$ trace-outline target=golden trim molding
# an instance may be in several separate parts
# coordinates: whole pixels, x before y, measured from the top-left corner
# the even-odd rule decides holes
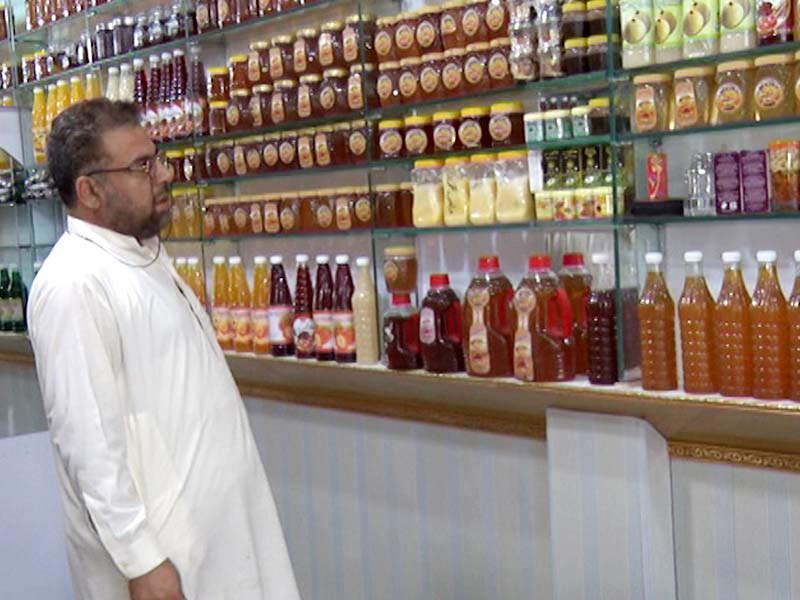
[[[709,445],[677,441],[668,441],[669,454],[672,458],[720,463],[727,463],[732,465],[759,468],[763,468],[800,473],[800,455],[771,452],[721,446]]]

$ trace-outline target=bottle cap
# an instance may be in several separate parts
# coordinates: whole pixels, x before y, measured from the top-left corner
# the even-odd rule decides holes
[[[213,259],[213,264],[216,265],[224,265],[226,261],[225,257],[221,256],[214,256]]]
[[[777,258],[777,254],[776,251],[770,250],[763,250],[757,252],[756,256],[758,263],[771,262],[776,262]]]
[[[796,250],[794,253],[794,261],[800,263],[800,250]]]
[[[528,265],[529,269],[535,270],[536,269],[549,269],[551,266],[551,258],[547,255],[533,255],[529,257]]]
[[[316,258],[316,262],[318,265],[322,265],[330,263],[329,262],[329,256],[327,255],[317,255]]]
[[[187,258],[183,257],[177,257],[175,261],[176,263],[176,265],[183,265],[187,264]]]
[[[444,273],[435,273],[430,275],[430,287],[449,287],[450,283],[448,274]]]
[[[268,262],[265,256],[255,256],[254,259],[254,264],[257,265],[264,265]]]
[[[283,256],[281,255],[274,255],[270,257],[270,264],[273,265],[282,265],[283,261]]]
[[[335,261],[337,265],[344,265],[348,264],[349,260],[349,256],[345,254],[343,254],[335,256]]]
[[[393,293],[392,296],[392,306],[406,306],[411,304],[410,294],[406,293]]]
[[[741,262],[741,253],[738,251],[727,251],[722,253],[722,259],[723,263],[737,263]]]
[[[684,255],[684,261],[687,263],[698,263],[702,262],[703,258],[703,253],[700,251],[687,251]]]
[[[199,258],[195,256],[191,257],[189,257],[187,262],[189,266],[198,266],[199,264]]]
[[[365,256],[361,256],[356,258],[356,265],[359,267],[368,267],[370,264],[370,259]]]
[[[133,63],[134,69],[139,69],[143,68],[144,64],[144,60],[141,58],[137,58],[133,60]]]
[[[591,257],[592,263],[595,265],[605,265],[609,263],[609,255],[606,253],[594,253]]]
[[[645,260],[646,264],[651,265],[659,265],[663,262],[663,257],[662,253],[658,252],[649,252],[645,254]]]
[[[582,253],[570,253],[563,256],[562,263],[564,267],[580,267],[584,266],[584,259]]]
[[[490,272],[499,270],[499,258],[496,256],[483,256],[479,258],[479,270],[482,272]]]
[[[306,254],[299,254],[295,256],[295,259],[296,263],[308,263],[310,257]]]
[[[228,262],[231,266],[237,266],[241,264],[241,257],[237,256],[231,256],[233,257],[229,257]]]

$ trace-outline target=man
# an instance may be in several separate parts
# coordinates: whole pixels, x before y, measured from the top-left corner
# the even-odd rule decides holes
[[[274,502],[237,389],[206,313],[172,266],[157,236],[168,220],[170,173],[144,129],[139,126],[133,104],[91,99],[67,109],[53,122],[47,153],[49,169],[69,214],[66,230],[46,260],[33,285],[28,304],[28,319],[63,498],[69,562],[79,600],[299,600],[299,596]]]

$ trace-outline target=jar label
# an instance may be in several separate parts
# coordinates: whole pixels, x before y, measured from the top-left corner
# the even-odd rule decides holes
[[[230,172],[231,164],[230,159],[224,151],[220,151],[217,156],[217,166],[222,176],[226,176]]]
[[[391,156],[399,155],[403,145],[403,139],[399,132],[395,130],[391,130],[381,133],[379,141],[381,151],[384,155]]]
[[[485,19],[488,28],[492,31],[499,31],[502,27],[505,20],[505,9],[502,3],[491,3],[487,8]]]
[[[508,115],[501,114],[491,116],[489,124],[489,132],[493,140],[497,142],[502,142],[506,141],[510,138],[512,131],[512,122]]]
[[[237,175],[242,176],[247,174],[247,164],[245,156],[244,148],[238,144],[234,149],[234,169]]]
[[[318,166],[325,167],[331,165],[331,156],[328,147],[327,136],[323,133],[317,133],[315,137],[315,145],[316,161]]]
[[[694,86],[692,82],[688,81],[679,81],[675,86],[675,96],[677,109],[676,114],[676,122],[679,127],[688,127],[696,124],[698,120],[698,110]]]
[[[204,230],[204,234],[208,236],[214,235],[215,231],[216,220],[214,214],[210,212],[206,212],[203,218]]]
[[[491,78],[495,80],[505,80],[509,75],[509,66],[508,59],[503,52],[495,52],[490,57],[488,63],[488,70]]]
[[[388,260],[384,262],[383,268],[384,276],[387,285],[392,285],[397,281],[399,274],[399,268],[396,263],[392,260]]]
[[[261,159],[260,152],[256,149],[251,149],[246,152],[246,159],[248,170],[251,172],[255,172],[260,168],[261,164]]]
[[[329,228],[333,222],[333,213],[330,207],[326,204],[321,204],[323,205],[318,206],[316,213],[318,225],[322,228],[325,229]]]
[[[271,47],[269,50],[269,55],[270,75],[275,81],[284,77],[284,69],[281,50],[280,47]]]
[[[514,339],[514,374],[516,378],[525,381],[534,381],[534,370],[532,346],[532,338],[530,330],[530,317],[536,306],[536,298],[533,290],[526,286],[522,286],[516,292],[514,298],[514,305],[517,315],[517,324]]]
[[[223,235],[228,235],[230,232],[230,216],[227,212],[223,212],[218,215],[220,233]]]
[[[720,114],[731,115],[737,113],[742,107],[744,103],[744,95],[740,86],[733,82],[726,82],[718,87],[715,97],[715,104]]]
[[[462,74],[462,70],[460,66],[454,63],[448,63],[444,68],[442,72],[442,81],[445,87],[449,90],[453,90],[459,87],[461,83]]]
[[[253,96],[250,101],[249,106],[249,110],[254,128],[259,128],[263,126],[263,118],[261,108],[260,98],[257,96]]]
[[[237,106],[232,104],[233,105],[229,105],[226,111],[226,116],[227,122],[230,126],[234,127],[238,125],[240,118],[240,112]]]
[[[457,33],[457,24],[455,18],[450,14],[445,14],[441,16],[440,26],[440,30],[443,35],[451,35]]]
[[[348,105],[351,110],[358,110],[363,108],[363,100],[361,88],[361,77],[358,75],[352,75],[348,81]]]
[[[276,145],[273,143],[269,143],[264,146],[263,152],[263,160],[265,165],[270,168],[275,166],[278,162],[279,158],[279,154]]]
[[[198,29],[203,30],[209,27],[210,23],[210,19],[208,5],[201,3],[199,3],[196,8],[196,18]]]
[[[250,52],[248,55],[248,80],[252,83],[256,83],[260,82],[261,76],[260,64],[259,60],[259,56],[257,52]]]
[[[256,203],[252,203],[250,209],[250,217],[251,227],[252,233],[258,234],[263,232],[263,224],[261,208],[260,204]]]
[[[242,207],[237,207],[234,212],[233,218],[235,227],[240,231],[244,231],[247,226],[247,211]]]
[[[183,167],[185,181],[192,181],[194,174],[194,161],[191,157],[184,160]]]
[[[269,326],[269,342],[273,345],[284,345],[292,343],[293,337],[293,329],[292,325],[293,317],[293,310],[291,306],[287,305],[281,305],[279,306],[269,306],[267,310]]]
[[[358,38],[358,31],[353,27],[348,25],[343,32],[343,53],[345,61],[349,63],[355,62],[358,58],[359,51]]]
[[[643,86],[636,89],[634,102],[635,118],[636,127],[639,132],[645,132],[653,130],[657,124],[657,111],[655,93],[651,86]]]
[[[382,74],[377,81],[377,94],[381,100],[385,100],[389,99],[392,95],[394,90],[392,80],[388,75]]]
[[[372,214],[371,205],[368,197],[362,196],[358,198],[355,204],[354,211],[356,218],[363,224],[370,224]]]
[[[402,95],[407,98],[413,96],[417,90],[417,79],[412,72],[403,72],[399,80],[399,89]]]
[[[407,153],[417,155],[424,154],[428,145],[428,140],[427,135],[423,129],[419,128],[413,128],[405,132],[405,145]]]
[[[356,351],[356,335],[352,311],[342,311],[333,313],[335,345],[335,354],[354,354]]]
[[[224,306],[214,306],[212,309],[212,321],[218,342],[222,345],[231,342],[233,336],[231,318],[229,309]]]
[[[435,28],[431,22],[426,20],[420,23],[417,28],[416,35],[418,44],[422,49],[426,49],[432,46],[436,40],[436,32]]]
[[[435,312],[429,307],[424,307],[420,312],[420,341],[424,344],[434,344],[436,337]]]
[[[218,23],[224,23],[228,21],[230,16],[230,9],[227,0],[217,0]]]
[[[439,123],[434,129],[433,135],[435,148],[441,151],[450,151],[454,148],[457,136],[456,128],[452,124],[446,123]]]
[[[771,77],[762,78],[756,85],[754,98],[759,109],[773,109],[780,105],[784,100],[785,96],[785,90],[784,86],[778,79]]]
[[[440,79],[437,70],[430,66],[425,66],[420,75],[420,85],[423,91],[428,94],[434,93],[438,87]]]
[[[299,74],[305,73],[307,69],[307,61],[306,44],[305,40],[298,40],[294,42],[293,63],[295,72]]]
[[[291,142],[287,141],[281,143],[279,149],[279,153],[281,162],[285,165],[291,165],[295,161],[296,155],[296,151],[295,144]]]
[[[312,142],[310,136],[301,136],[298,140],[297,151],[300,167],[305,169],[314,167],[314,155],[312,149]]]
[[[315,334],[315,323],[310,314],[301,314],[294,317],[293,325],[294,341],[297,353],[307,355],[313,352],[314,348]]]
[[[374,43],[376,54],[380,57],[386,57],[392,52],[392,36],[386,31],[381,31],[376,34]]]
[[[284,231],[290,231],[294,229],[296,223],[296,219],[294,211],[289,207],[284,207],[280,212],[280,216],[279,218],[281,226]]]
[[[350,209],[350,203],[348,197],[344,196],[336,198],[336,222],[338,230],[348,230],[352,228],[352,223]]]
[[[285,112],[284,108],[283,97],[281,93],[274,93],[271,99],[271,116],[273,123],[278,124],[284,122],[285,118]]]
[[[490,301],[490,295],[486,288],[468,289],[467,300],[472,310],[472,322],[468,330],[467,359],[469,363],[469,370],[480,375],[488,374],[491,369],[491,363],[488,340],[488,332],[485,323],[485,311]]]
[[[475,8],[470,8],[465,10],[462,17],[462,28],[468,39],[475,36],[480,26],[480,16]]]
[[[476,85],[480,82],[484,75],[485,69],[485,63],[477,57],[473,56],[468,58],[464,67],[464,74],[467,81],[472,85]]]
[[[470,119],[463,121],[459,127],[458,135],[463,145],[468,148],[480,147],[482,135],[482,130],[480,125],[477,121]]]
[[[270,202],[264,205],[264,225],[266,233],[278,233],[280,230],[280,222],[277,203]]]
[[[334,352],[333,318],[330,311],[314,310],[313,315],[315,326],[315,346],[318,352],[323,351]]]
[[[318,50],[319,62],[321,66],[329,66],[334,62],[332,37],[330,33],[322,33],[319,38],[319,45]]]
[[[350,134],[348,142],[348,145],[351,155],[359,157],[365,154],[367,147],[367,142],[366,137],[361,131],[355,131]]]
[[[325,110],[331,110],[335,106],[336,102],[336,93],[332,86],[326,86],[321,89],[320,94],[320,103],[321,107]]]
[[[404,51],[410,50],[414,42],[414,30],[407,24],[402,24],[396,29],[395,42],[398,48]]]
[[[302,84],[298,89],[298,102],[297,100],[298,116],[301,118],[309,118],[312,113],[312,106],[310,90],[307,84]]]

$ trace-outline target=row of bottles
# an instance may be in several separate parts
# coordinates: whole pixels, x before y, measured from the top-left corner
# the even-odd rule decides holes
[[[177,257],[175,260],[175,267],[177,272],[192,290],[195,294],[203,307],[207,307],[207,299],[204,269],[200,265],[199,257],[194,256],[192,257]]]
[[[721,256],[726,267],[721,290],[716,303],[709,290],[702,269],[703,253],[694,251],[685,253],[686,277],[678,308],[683,366],[684,390],[689,393],[719,393],[725,396],[800,400],[800,250],[794,253],[798,274],[788,303],[781,288],[776,269],[777,254],[773,251],[759,251],[756,258],[759,264],[757,284],[751,298],[742,277],[740,252],[726,252]],[[649,253],[645,256],[648,272],[639,307],[640,332],[642,348],[642,385],[645,390],[672,390],[677,388],[675,329],[675,304],[669,292],[661,265],[663,260],[661,253]]]
[[[0,330],[7,332],[23,333],[27,330],[26,321],[27,289],[22,280],[20,272],[16,264],[11,264],[8,268],[4,265],[0,266]]]

